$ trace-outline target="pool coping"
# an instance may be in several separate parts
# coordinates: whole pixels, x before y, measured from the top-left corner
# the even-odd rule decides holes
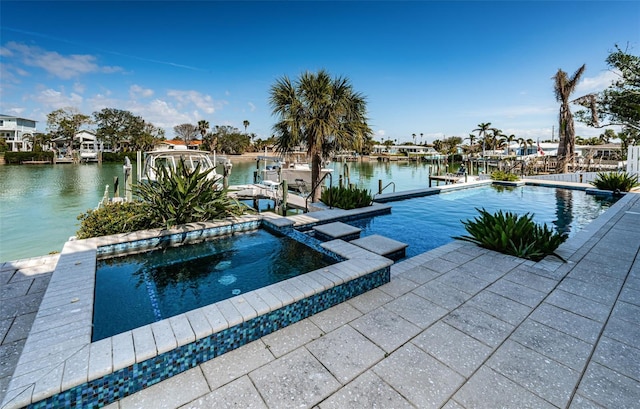
[[[346,217],[390,212],[390,206],[375,205],[370,208],[350,211],[333,210],[304,217],[297,216],[285,217],[270,214],[239,217],[219,222],[195,223],[168,230],[149,230],[82,240],[73,240],[65,243],[2,403],[2,408],[38,407],[57,402],[69,403],[70,399],[93,399],[100,404],[109,403],[192,367],[194,363],[185,363],[177,359],[175,351],[188,348],[191,353],[207,360],[252,340],[311,315],[289,310],[299,307],[318,312],[338,303],[346,295],[354,296],[389,281],[392,261],[341,240],[332,241],[331,251],[345,260],[317,270],[213,304],[95,342],[91,342],[96,260],[102,255],[112,253],[121,243],[145,243],[154,247],[169,241],[200,240],[210,236],[205,232],[217,229],[223,234],[257,228],[263,223],[275,230],[289,229],[307,224],[315,225]],[[124,387],[114,395],[109,383],[118,385],[133,376],[143,377],[143,381],[129,389]],[[172,368],[154,379],[147,379],[154,366],[168,362]],[[223,346],[208,345],[222,332],[230,339],[221,339]],[[209,354],[191,350],[204,345],[212,350]],[[236,339],[245,337],[248,330],[250,336],[239,344]],[[254,335],[251,331],[256,324],[260,328]],[[307,302],[312,297],[316,302]]]

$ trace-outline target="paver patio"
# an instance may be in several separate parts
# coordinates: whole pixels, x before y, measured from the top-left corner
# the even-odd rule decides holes
[[[288,408],[292,407],[347,408],[379,407],[384,408],[639,408],[640,402],[640,195],[630,194],[558,249],[566,263],[552,257],[536,263],[484,250],[468,243],[455,242],[392,265],[392,282],[278,331],[114,403],[108,408],[205,408],[209,407]],[[0,271],[3,315],[18,307],[11,317],[1,316],[2,362],[19,333],[23,335],[36,301],[29,291],[45,287],[46,271],[28,285],[20,281],[21,267],[4,265]],[[1,381],[8,378],[9,366],[3,366]],[[28,307],[18,308],[22,300],[31,300]]]

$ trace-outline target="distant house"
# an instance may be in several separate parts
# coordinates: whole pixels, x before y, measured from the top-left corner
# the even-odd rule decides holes
[[[184,149],[185,145],[185,141],[174,139],[172,140],[165,140],[160,142],[156,147],[156,149]],[[194,150],[199,150],[201,145],[202,145],[202,141],[198,140],[192,140],[187,147],[187,149]]]
[[[4,138],[9,147],[9,151],[30,151],[33,147],[33,138],[36,131],[36,121],[30,119],[0,114],[0,138]]]

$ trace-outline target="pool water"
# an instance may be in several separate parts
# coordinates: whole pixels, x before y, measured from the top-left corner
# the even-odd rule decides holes
[[[479,214],[475,208],[483,208],[492,213],[502,210],[514,212],[518,214],[533,213],[535,222],[555,227],[556,231],[565,232],[572,236],[610,207],[617,199],[613,197],[588,195],[583,191],[532,186],[513,187],[493,186],[471,188],[424,197],[392,202],[391,214],[350,221],[348,223],[362,229],[361,237],[377,234],[400,241],[409,245],[406,251],[406,257],[411,257],[446,244],[453,241],[453,237],[467,234],[461,221],[476,218]]]
[[[92,341],[96,341],[110,336],[204,306],[277,282],[330,265],[336,261],[291,238],[276,236],[262,229],[218,238],[205,242],[98,261],[96,276],[96,291],[94,305],[94,328]]]

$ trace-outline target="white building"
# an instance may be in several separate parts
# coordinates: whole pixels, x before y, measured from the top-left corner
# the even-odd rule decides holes
[[[0,138],[4,138],[9,147],[9,151],[31,151],[33,144],[33,137],[36,131],[36,121],[35,120],[0,114]]]

